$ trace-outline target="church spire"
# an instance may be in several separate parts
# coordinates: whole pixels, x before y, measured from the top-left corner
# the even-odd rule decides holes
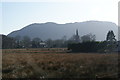
[[[78,29],[76,29],[76,36],[78,36]]]
[[[80,42],[78,31],[78,29],[76,29],[75,41],[78,42]]]

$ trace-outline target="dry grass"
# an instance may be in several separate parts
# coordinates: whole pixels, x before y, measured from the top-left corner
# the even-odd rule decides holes
[[[119,76],[117,76],[118,68],[118,56],[115,52],[115,54],[110,54],[86,53],[65,53],[65,49],[61,49],[61,48],[59,49],[18,49],[20,50],[16,49],[3,50],[3,65],[2,63],[3,69],[2,68],[3,74],[3,78],[97,78],[95,77],[102,78],[108,77],[111,78],[115,78]],[[46,51],[47,52],[42,52],[42,51]]]

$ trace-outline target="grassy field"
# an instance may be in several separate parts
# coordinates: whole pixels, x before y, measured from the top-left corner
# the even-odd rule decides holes
[[[2,55],[3,60],[2,61],[2,77],[5,78],[116,78],[118,77],[117,72],[118,74],[118,55],[115,53],[106,54],[94,53],[66,53],[66,49],[64,48],[55,48],[47,49],[49,48],[44,48],[42,49],[4,49]]]

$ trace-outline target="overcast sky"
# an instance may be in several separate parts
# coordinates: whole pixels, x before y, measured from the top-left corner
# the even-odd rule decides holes
[[[21,0],[21,2],[20,2],[17,0],[11,0],[11,3],[10,0],[2,0],[2,2],[0,4],[0,12],[2,12],[2,14],[0,14],[0,18],[1,16],[2,18],[0,21],[3,24],[1,25],[0,25],[2,29],[0,32],[0,34],[4,34],[6,35],[15,30],[18,30],[30,24],[35,23],[55,22],[58,23],[62,24],[66,23],[77,22],[89,21],[90,20],[107,21],[113,22],[117,24],[118,24],[118,1],[120,0],[58,0],[39,0],[39,3],[38,0],[34,0],[34,3],[33,0]]]

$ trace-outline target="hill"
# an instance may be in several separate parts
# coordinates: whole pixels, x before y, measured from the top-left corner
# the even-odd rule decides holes
[[[117,37],[118,32],[118,28],[116,24],[111,22],[103,21],[87,21],[83,22],[77,22],[73,23],[59,24],[51,22],[43,23],[34,23],[24,27],[25,28],[19,29],[21,30],[14,31],[7,35],[7,36],[14,37],[18,36],[18,35],[22,37],[25,36],[29,36],[31,39],[37,37],[41,38],[42,40],[51,39],[55,40],[56,39],[60,39],[64,36],[68,37],[67,38],[67,39],[71,37],[71,36],[75,34],[75,30],[78,29],[80,37],[81,36],[82,36],[86,34],[91,33],[96,35],[96,40],[105,40],[106,38],[107,33],[109,30],[113,30],[116,36],[117,39],[118,35]]]

